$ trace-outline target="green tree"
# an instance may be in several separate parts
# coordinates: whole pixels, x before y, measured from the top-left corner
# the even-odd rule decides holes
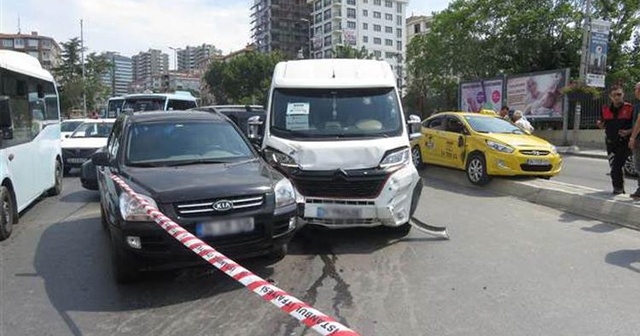
[[[279,52],[266,53],[250,52],[234,58],[226,62],[222,61],[217,61],[213,62],[203,77],[210,91],[214,96],[217,104],[261,104],[266,105],[267,95],[275,65],[279,62],[285,60],[285,56]]]
[[[72,109],[83,109],[83,93],[86,94],[87,111],[95,110],[100,102],[105,100],[109,93],[109,87],[105,85],[101,82],[102,77],[109,71],[113,65],[104,55],[98,55],[95,53],[88,54],[85,60],[85,76],[84,81],[82,75],[82,64],[81,55],[82,51],[79,38],[75,37],[66,42],[61,43],[62,48],[61,57],[61,64],[56,68],[53,71],[59,85],[60,100],[62,110],[67,113]]]
[[[340,58],[363,59],[374,59],[374,54],[369,52],[363,45],[361,49],[357,49],[349,45],[337,45],[332,51],[334,58]]]

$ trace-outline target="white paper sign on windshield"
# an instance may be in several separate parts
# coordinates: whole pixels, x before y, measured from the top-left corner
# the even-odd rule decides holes
[[[309,113],[310,107],[309,103],[305,102],[298,102],[294,103],[288,103],[287,107],[286,118],[286,128],[290,130],[305,130],[309,129]]]

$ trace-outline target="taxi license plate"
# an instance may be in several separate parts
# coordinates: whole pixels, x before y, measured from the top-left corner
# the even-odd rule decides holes
[[[317,218],[338,219],[342,219],[361,218],[361,209],[357,208],[331,208],[317,207]]]
[[[254,230],[255,225],[253,216],[248,218],[242,218],[200,223],[196,224],[196,235],[199,237],[211,237],[228,235],[249,232]]]
[[[527,159],[527,164],[530,165],[549,165],[549,161],[540,159]]]
[[[68,157],[67,162],[72,163],[80,164],[83,163],[89,159],[83,158],[69,158]]]

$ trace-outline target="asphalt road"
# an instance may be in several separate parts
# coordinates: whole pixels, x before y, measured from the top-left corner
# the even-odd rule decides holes
[[[579,185],[586,186],[601,190],[612,191],[611,180],[609,174],[609,167],[607,159],[603,159],[563,155],[564,165],[562,172],[557,176],[552,179],[554,180]],[[627,194],[633,193],[638,185],[637,178],[625,177],[625,187]]]
[[[474,188],[465,188],[428,178],[418,216],[433,224],[447,226],[452,238],[449,242],[433,239],[414,230],[405,239],[396,239],[384,230],[304,231],[292,242],[289,256],[271,267],[254,262],[244,264],[263,277],[276,281],[278,286],[365,335],[633,335],[640,329],[640,232],[616,227]],[[97,193],[81,189],[76,178],[66,178],[62,196],[43,199],[24,214],[10,239],[0,243],[0,335],[315,335],[290,317],[218,272],[205,268],[186,271],[150,274],[141,283],[117,287],[111,279],[107,239],[100,226]]]

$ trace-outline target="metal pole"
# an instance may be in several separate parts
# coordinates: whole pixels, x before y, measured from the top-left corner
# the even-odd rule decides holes
[[[80,22],[81,36],[81,57],[82,75],[83,103],[83,113],[86,118],[87,115],[87,110],[86,93],[85,72],[84,46],[83,29],[83,21],[81,18]]]
[[[586,72],[588,57],[589,40],[590,22],[591,0],[586,0],[585,16],[583,24],[583,34],[581,51],[581,55],[580,70],[579,77],[581,81],[584,81],[586,77]]]

